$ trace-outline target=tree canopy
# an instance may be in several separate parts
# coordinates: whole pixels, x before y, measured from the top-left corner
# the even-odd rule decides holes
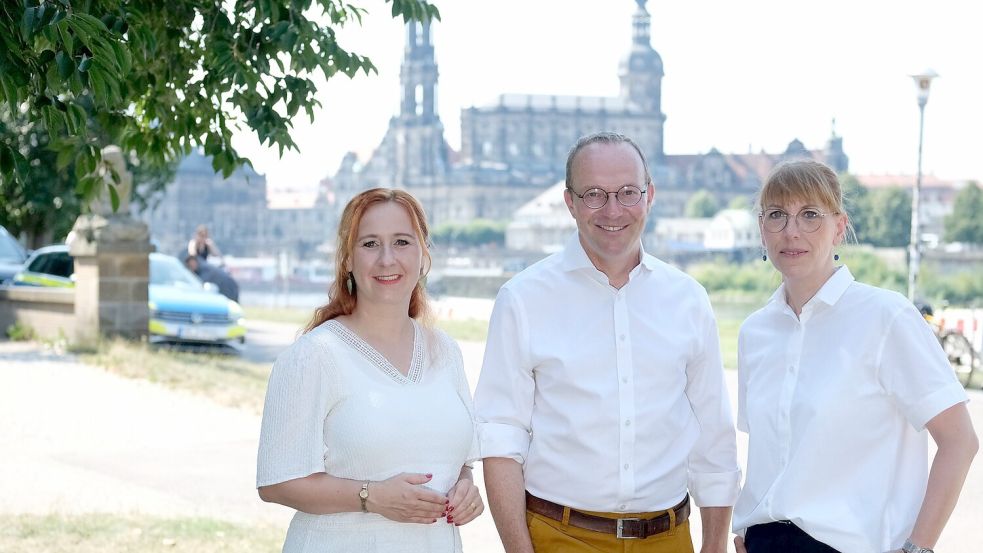
[[[946,216],[944,222],[946,242],[959,242],[983,245],[983,191],[976,182],[971,182],[958,192],[954,201],[954,210],[950,215]]]
[[[109,167],[101,159],[101,146],[115,144],[141,165],[164,167],[199,146],[213,159],[213,168],[227,176],[249,160],[239,155],[232,144],[233,131],[244,128],[253,131],[261,143],[283,150],[297,148],[290,135],[292,119],[302,112],[312,119],[318,103],[313,76],[319,72],[326,78],[376,71],[370,59],[345,49],[337,40],[336,31],[347,24],[359,23],[366,10],[345,0],[30,0],[0,1],[0,107],[6,132],[0,133],[0,191],[6,199],[30,189],[41,164],[51,164],[53,154],[58,178],[72,179],[77,197],[85,199],[95,196]],[[426,0],[387,0],[393,17],[411,20],[439,19],[439,11]],[[10,131],[12,121],[28,122],[36,141]],[[42,145],[53,153],[41,155],[31,150]],[[117,202],[115,190],[110,183],[110,196]]]
[[[687,217],[702,218],[707,218],[712,217],[721,209],[715,196],[707,190],[699,190],[690,197],[685,206],[685,214]]]

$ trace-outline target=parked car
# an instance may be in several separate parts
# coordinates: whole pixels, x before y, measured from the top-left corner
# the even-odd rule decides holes
[[[205,285],[176,258],[158,253],[150,253],[150,278],[148,294],[150,312],[149,333],[151,342],[211,343],[238,346],[245,342],[246,332],[241,308],[238,303],[219,294],[214,287]],[[64,244],[41,248],[33,253],[22,270],[13,277],[13,285],[19,286],[74,287],[74,261]]]
[[[0,226],[0,285],[11,279],[17,272],[21,270],[28,255],[24,249],[3,226]]]

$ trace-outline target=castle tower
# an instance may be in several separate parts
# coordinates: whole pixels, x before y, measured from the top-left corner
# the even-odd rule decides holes
[[[405,50],[400,73],[402,95],[399,115],[391,122],[391,131],[395,132],[395,151],[396,185],[401,186],[428,184],[429,179],[447,172],[447,150],[444,139],[442,124],[437,113],[436,102],[438,71],[435,59],[430,20],[407,23]]]
[[[632,26],[632,45],[629,53],[622,61],[619,68],[619,75],[621,90],[621,96],[625,101],[658,124],[657,144],[645,144],[651,163],[661,163],[664,159],[663,134],[662,126],[666,117],[661,111],[661,80],[664,75],[662,59],[651,45],[651,18],[645,6],[648,0],[636,0],[638,7],[633,17]]]

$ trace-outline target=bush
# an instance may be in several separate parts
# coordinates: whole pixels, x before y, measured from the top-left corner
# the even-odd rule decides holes
[[[35,338],[35,330],[30,326],[18,321],[11,325],[6,330],[6,334],[11,341],[29,341]]]
[[[433,233],[433,239],[437,244],[461,247],[474,247],[486,245],[505,246],[505,236],[506,222],[477,219],[468,223],[446,223],[438,226]]]
[[[701,283],[708,292],[712,294],[737,295],[763,297],[771,293],[780,283],[780,277],[770,263],[759,262],[742,264],[737,264],[716,262],[696,264],[690,267],[687,272]]]

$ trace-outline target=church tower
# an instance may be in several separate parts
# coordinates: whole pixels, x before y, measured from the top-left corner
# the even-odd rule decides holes
[[[431,20],[407,23],[405,50],[400,73],[401,91],[400,113],[392,122],[392,129],[396,135],[396,180],[401,186],[429,184],[432,179],[446,173],[448,159],[442,124],[437,113],[436,102],[438,73],[431,33]]]
[[[664,162],[663,126],[666,116],[661,111],[661,82],[664,75],[662,59],[651,45],[651,18],[645,6],[648,0],[636,0],[638,8],[633,16],[632,27],[632,45],[629,53],[620,64],[619,73],[622,99],[631,107],[639,111],[641,116],[653,119],[652,123],[658,126],[656,144],[645,144],[652,164]]]

